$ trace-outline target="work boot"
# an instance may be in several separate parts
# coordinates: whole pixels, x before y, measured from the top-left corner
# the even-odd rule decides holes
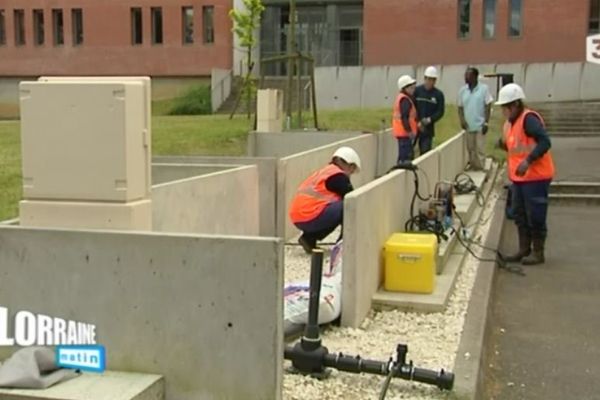
[[[519,251],[513,255],[505,256],[504,260],[507,262],[520,262],[525,257],[529,256],[531,253],[531,236],[522,232],[518,232],[519,244]]]
[[[530,255],[522,259],[522,265],[536,265],[545,263],[544,251],[544,247],[545,241],[544,239],[537,238],[532,240],[533,246],[533,250]]]
[[[298,239],[298,242],[302,247],[307,254],[311,254],[313,249],[316,247],[316,239],[308,238],[303,235]]]

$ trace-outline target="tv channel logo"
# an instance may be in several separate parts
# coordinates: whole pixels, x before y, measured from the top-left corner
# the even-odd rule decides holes
[[[56,347],[56,364],[60,367],[84,371],[101,373],[105,370],[106,362],[106,355],[105,348],[101,345],[62,345]]]
[[[587,37],[586,44],[586,58],[588,62],[593,63],[600,64],[600,34],[595,34],[597,35],[592,35]]]

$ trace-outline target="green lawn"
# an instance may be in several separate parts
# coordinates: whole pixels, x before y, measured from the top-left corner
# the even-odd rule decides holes
[[[190,116],[173,116],[157,115],[169,106],[168,103],[155,104],[153,120],[153,155],[241,155],[245,153],[247,132],[252,123],[243,116],[236,116],[231,122],[226,115]],[[19,122],[14,121],[0,122],[0,221],[18,216],[18,202],[21,197],[21,176],[20,153]],[[321,128],[331,130],[344,130],[377,131],[390,120],[391,111],[386,109],[364,110],[324,111],[319,113],[320,124]],[[455,134],[459,129],[458,119],[455,106],[448,106],[445,117],[438,123],[435,142],[440,143]],[[487,143],[488,151],[493,152],[493,143],[497,140],[500,131],[499,110],[495,111]],[[492,154],[502,158],[502,153],[497,151]]]

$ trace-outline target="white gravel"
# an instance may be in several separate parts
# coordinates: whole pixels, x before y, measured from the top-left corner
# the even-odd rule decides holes
[[[463,327],[469,300],[475,279],[478,262],[471,255],[467,256],[446,310],[442,313],[424,314],[394,311],[372,312],[359,329],[332,327],[323,334],[323,344],[332,352],[341,352],[352,355],[360,354],[362,358],[367,358],[385,361],[395,354],[395,348],[398,343],[407,344],[409,349],[407,359],[414,361],[415,366],[437,370],[441,368],[452,371]],[[378,399],[384,377],[374,375],[346,373],[332,370],[331,378],[323,381],[286,372],[284,376],[283,398],[287,400],[332,399],[358,400],[369,399]],[[449,395],[432,386],[396,379],[392,379],[386,399],[413,399],[417,400],[448,399]],[[310,259],[299,246],[287,246],[285,253],[285,281],[309,279]],[[496,194],[492,193],[480,220],[483,224],[476,226],[475,238],[486,238],[490,226],[490,216],[497,198]],[[325,241],[332,242],[338,237],[336,232]],[[482,254],[479,248],[473,247],[475,254]],[[290,363],[285,361],[284,368],[290,367]]]

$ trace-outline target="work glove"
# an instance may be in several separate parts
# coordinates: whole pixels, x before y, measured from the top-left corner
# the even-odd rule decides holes
[[[489,128],[487,123],[485,123],[482,127],[482,134],[485,135],[487,134]]]
[[[424,126],[427,126],[431,124],[431,119],[430,117],[426,117],[421,120],[421,124]]]
[[[526,159],[519,164],[516,171],[516,175],[520,177],[524,176],[526,173],[530,165],[528,160]]]

